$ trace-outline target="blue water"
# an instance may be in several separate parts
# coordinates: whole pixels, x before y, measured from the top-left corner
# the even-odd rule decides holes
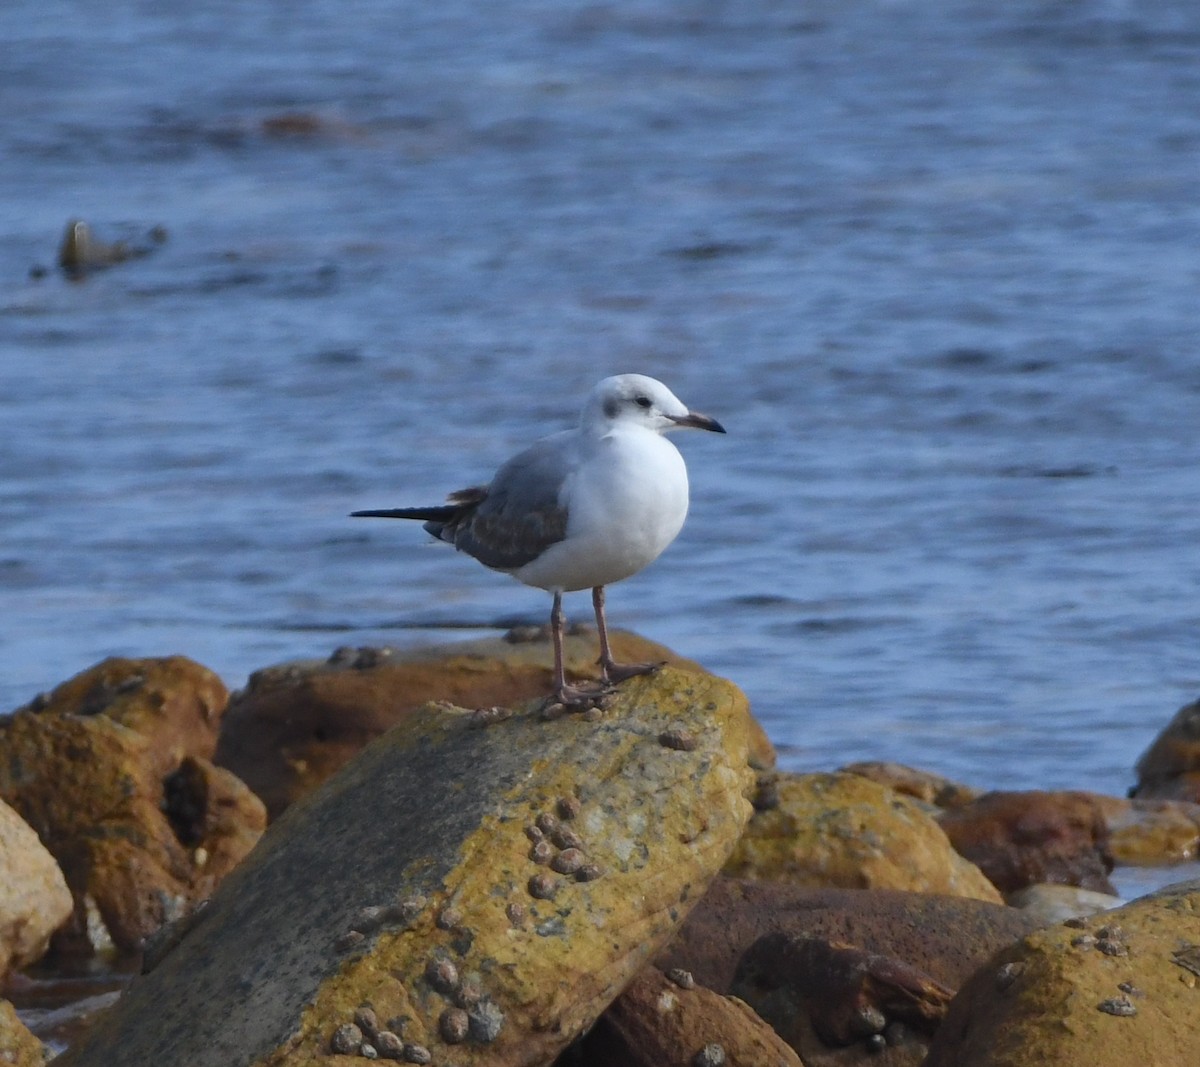
[[[917,764],[985,787],[1127,788],[1135,758],[1178,706],[1200,691],[1200,433],[1200,8],[1190,0],[722,2],[409,4],[386,0],[171,5],[8,0],[0,10],[0,426],[0,708],[12,708],[105,655],[190,654],[239,687],[253,668],[350,644],[418,644],[516,617],[542,621],[548,598],[429,544],[415,527],[347,520],[353,508],[430,502],[481,479],[530,437],[567,426],[594,380],[624,369],[651,372],[731,431],[679,440],[692,469],[693,515],[678,542],[652,569],[610,591],[610,616],[738,681],[793,769],[879,757]],[[155,254],[73,282],[52,269],[61,230],[76,216],[110,239],[165,226],[170,238]],[[299,132],[271,124],[300,114]]]

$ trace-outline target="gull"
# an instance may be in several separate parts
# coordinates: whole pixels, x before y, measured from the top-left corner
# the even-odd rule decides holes
[[[504,463],[489,484],[453,492],[445,505],[356,511],[351,516],[422,520],[426,531],[489,567],[552,594],[551,627],[554,655],[554,690],[550,701],[571,709],[595,704],[599,693],[565,683],[562,594],[591,588],[599,640],[602,694],[621,681],[656,670],[661,664],[619,664],[612,659],[605,616],[605,587],[636,574],[658,558],[679,534],[688,512],[689,492],[686,466],[678,449],[662,435],[684,427],[726,433],[719,421],[688,409],[663,383],[642,374],[622,374],[600,380],[586,400],[578,427],[542,438]]]

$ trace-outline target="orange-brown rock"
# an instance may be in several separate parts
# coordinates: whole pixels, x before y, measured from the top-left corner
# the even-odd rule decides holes
[[[1138,760],[1136,766],[1138,782],[1130,795],[1146,799],[1170,799],[1200,803],[1200,699],[1180,709],[1147,750]]]
[[[993,952],[1036,928],[1036,923],[1005,905],[951,896],[896,891],[805,888],[784,883],[740,880],[718,877],[655,963],[664,971],[676,966],[692,972],[698,982],[720,993],[729,992],[739,959],[752,943],[769,934],[780,932],[868,948],[902,960],[927,972],[943,984],[956,988]]]
[[[27,965],[42,957],[53,932],[70,916],[72,909],[71,896],[59,867],[33,830],[8,804],[0,800],[0,984],[10,971]]]
[[[950,809],[960,807],[972,801],[979,795],[979,791],[935,774],[896,763],[881,761],[864,761],[850,764],[839,769],[844,772],[861,775],[938,809]]]
[[[229,695],[222,681],[212,671],[183,656],[135,659],[109,658],[71,678],[16,712],[44,715],[76,715],[85,718],[101,714],[143,735],[150,743],[151,771],[160,777],[175,769],[186,755],[212,759]]]
[[[96,912],[119,950],[136,952],[143,938],[208,895],[216,881],[249,850],[266,821],[261,804],[237,780],[197,759],[184,760],[172,773],[175,784],[170,800],[159,772],[163,750],[156,741],[108,716],[24,711],[0,722],[0,793],[34,829],[60,865],[74,898],[74,918],[55,941],[64,949],[83,951],[89,946],[89,912]]]
[[[0,1063],[13,1067],[43,1067],[47,1059],[46,1051],[41,1043],[21,1021],[11,1003],[0,998]]]
[[[848,1067],[856,1062],[902,1064],[919,1062],[929,1036],[906,1022],[885,997],[870,1002],[873,1010],[863,1015],[864,1022],[882,1023],[878,1030],[862,1033],[854,1047],[827,1045],[811,1021],[828,1017],[823,991],[834,989],[830,974],[840,968],[839,1004],[854,1004],[862,991],[855,983],[854,956],[840,951],[856,949],[878,957],[898,973],[920,973],[942,988],[955,989],[992,953],[1036,928],[1037,924],[1012,908],[965,898],[880,890],[806,889],[780,883],[743,881],[719,877],[655,962],[660,969],[680,968],[692,974],[697,982],[720,993],[736,992],[759,1011],[778,1011],[771,989],[785,986],[782,974],[773,988],[764,980],[766,1002],[756,1005],[750,988],[735,983],[735,976],[749,949],[775,936],[808,941],[814,945],[805,970],[794,970],[791,980],[795,1048],[808,1067]],[[799,995],[802,989],[817,990],[810,1000]],[[882,1031],[887,1048],[872,1039]]]
[[[181,938],[61,1062],[62,1067],[228,1067],[329,1067],[360,1062],[366,1044],[381,1058],[419,1045],[435,1064],[500,1067],[546,1063],[590,1025],[670,936],[724,862],[749,815],[749,714],[745,698],[731,684],[707,674],[668,669],[622,684],[608,709],[549,720],[539,713],[540,701],[499,714],[429,704],[410,715],[271,827],[251,856],[224,881]]]
[[[889,1052],[888,1063],[919,1065],[954,993],[917,967],[890,956],[823,939],[776,933],[760,938],[743,955],[734,978],[733,993],[748,1002],[811,1065],[845,1061],[849,1049],[873,1061],[882,1053]]]
[[[977,868],[957,853],[936,821],[914,800],[860,775],[845,773],[800,775],[770,772],[760,776],[753,818],[724,872],[732,877],[783,880],[810,887],[888,888],[966,896],[1000,903],[1002,897]]]
[[[1175,864],[1194,859],[1200,854],[1200,804],[1177,800],[1129,799],[1093,794],[1105,820],[1109,841],[1109,849],[1116,863],[1129,866],[1151,866]]]
[[[1034,933],[995,956],[960,990],[933,1042],[925,1067],[1027,1067],[1032,1064],[1052,1064],[1056,1067],[1129,1067],[1132,1063],[1166,1067],[1192,1067],[1197,1061],[1197,1021],[1200,1013],[1200,881],[1179,884],[1092,918],[1077,919]]]
[[[253,675],[246,690],[235,695],[226,718],[215,762],[232,770],[264,800],[271,818],[277,817],[287,806],[316,787],[370,742],[428,701],[439,700],[466,707],[507,707],[548,694],[552,686],[552,651],[546,630],[522,627],[505,637],[441,645],[401,652],[383,649],[338,649],[327,663],[300,663],[265,669]],[[690,670],[702,669],[663,647],[626,632],[612,632],[614,656],[623,662],[661,661]],[[595,632],[579,629],[566,639],[566,667],[573,679],[597,678]],[[774,761],[773,749],[755,722],[752,760],[764,766]]]
[[[655,967],[646,967],[608,1009],[568,1059],[571,1067],[694,1067],[707,1049],[707,1063],[757,1067],[803,1067],[799,1056],[746,1004],[736,998],[721,996],[695,983],[684,971],[669,978]]]
[[[1085,792],[989,792],[966,806],[943,814],[938,820],[958,852],[979,866],[992,882],[1006,894],[1036,883],[1066,884],[1111,894],[1115,892],[1107,876],[1113,866],[1105,816],[1094,795]]]

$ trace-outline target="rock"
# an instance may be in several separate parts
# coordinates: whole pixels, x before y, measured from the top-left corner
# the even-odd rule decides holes
[[[1013,908],[966,898],[881,890],[805,889],[782,883],[740,881],[722,877],[716,880],[655,963],[661,970],[686,970],[696,982],[720,993],[734,992],[762,1014],[779,1012],[778,990],[786,985],[793,992],[792,1040],[806,1067],[847,1067],[860,1057],[874,1064],[918,1063],[928,1043],[928,1035],[900,1021],[881,997],[872,1007],[884,1017],[885,1050],[864,1033],[855,1049],[827,1045],[818,1034],[819,1024],[803,1025],[796,1020],[826,1017],[825,989],[834,992],[830,973],[842,974],[837,993],[841,1003],[852,1003],[859,995],[853,972],[859,958],[844,950],[863,950],[897,973],[919,973],[938,986],[956,990],[991,954],[1034,929],[1036,924]],[[813,946],[807,959],[808,971],[791,967],[786,983],[783,974],[752,983],[738,971],[752,947],[760,948],[774,936],[808,941]],[[816,989],[816,995],[806,1000],[800,995],[804,989]],[[755,988],[762,990],[763,1002],[756,1000]]]
[[[1025,1067],[1029,1064],[1053,1064],[1057,1067],[1123,1067],[1141,1063],[1162,1067],[1192,1067],[1197,1061],[1196,1026],[1200,989],[1200,881],[1179,884],[1095,917],[1074,920],[1033,934],[999,953],[960,990],[932,1045],[926,1067]]]
[[[1008,898],[1009,905],[1020,910],[1040,925],[1045,926],[1056,924],[1068,919],[1094,915],[1121,905],[1122,901],[1120,897],[1061,884],[1037,884],[1012,892]]]
[[[24,1009],[25,1021],[34,1037],[41,1042],[50,1058],[59,1054],[80,1037],[98,1016],[112,1007],[120,997],[120,989],[81,997],[81,985],[91,984],[86,980],[63,978],[63,983],[69,985],[69,1001],[65,1003],[53,1002],[47,1006],[22,1005],[25,995],[20,997],[14,992],[14,1005],[19,1013]],[[0,1054],[0,1065],[5,1062]]]
[[[512,630],[508,637],[433,646],[400,653],[387,649],[340,649],[325,663],[300,663],[265,669],[252,676],[246,690],[234,696],[225,720],[216,762],[232,771],[265,801],[272,819],[327,778],[366,745],[431,699],[471,708],[509,707],[548,694],[552,686],[552,652],[546,628]],[[699,671],[701,667],[629,632],[613,631],[614,655],[623,662],[660,661]],[[587,630],[567,637],[565,651],[568,674],[576,679],[597,677],[595,633]],[[761,762],[773,761],[773,751],[757,723],[753,723],[755,757]]]
[[[13,1067],[43,1067],[47,1059],[46,1052],[40,1041],[35,1037],[21,1021],[12,1005],[6,1000],[0,999],[0,1064],[9,1065]]]
[[[1181,708],[1136,763],[1138,782],[1131,792],[1132,796],[1147,799],[1171,799],[1200,803],[1200,699]]]
[[[1116,893],[1107,876],[1113,866],[1104,814],[1094,796],[1086,792],[989,792],[967,806],[944,814],[938,820],[959,853],[976,863],[1002,892],[1009,893],[1033,884],[1046,883],[1073,885],[1107,894]]]
[[[46,949],[51,934],[72,914],[72,898],[59,867],[33,830],[8,804],[0,800],[0,982],[13,970],[23,967],[39,959]]]
[[[822,939],[778,933],[762,937],[742,956],[733,983],[733,994],[747,1001],[811,1067],[831,1061],[845,1062],[845,1051],[856,1045],[864,1057],[873,1060],[891,1045],[890,1064],[905,1063],[917,1067],[925,1057],[929,1040],[944,1015],[953,993],[922,970],[891,957]]]
[[[841,772],[861,775],[935,808],[942,809],[958,808],[972,801],[979,795],[979,791],[934,774],[895,763],[879,761],[865,761],[850,764],[840,768]]]
[[[706,1048],[719,1047],[729,1067],[804,1067],[796,1053],[744,1002],[717,994],[699,985],[682,986],[653,967],[644,968],[610,1007],[567,1060],[573,1067],[696,1067],[698,1055]]]
[[[384,1027],[437,1064],[545,1064],[593,1021],[678,926],[727,857],[749,814],[748,710],[741,692],[719,678],[670,669],[625,683],[605,712],[544,720],[537,702],[506,717],[481,719],[471,711],[431,703],[411,714],[269,830],[251,856],[224,881],[191,928],[151,973],[135,979],[117,1007],[61,1059],[61,1067],[224,1067],[233,1062],[275,1067],[329,1064],[330,1041],[350,1023],[359,1028],[366,1049],[373,1027]],[[534,839],[585,852],[593,869],[586,877],[557,875],[529,858]],[[659,736],[671,727],[688,731],[697,742],[690,752],[663,745]]]
[[[82,220],[70,220],[67,225],[58,253],[58,265],[68,276],[77,278],[94,271],[149,254],[166,240],[166,230],[161,226],[152,227],[143,237],[133,240],[102,241],[95,237],[90,226]]]
[[[139,659],[109,658],[78,674],[14,713],[33,713],[46,716],[71,714],[86,718],[101,714],[143,735],[151,744],[151,772],[161,778],[175,769],[186,755],[209,759],[213,758],[229,693],[217,674],[184,656]]]
[[[1184,862],[1196,858],[1200,851],[1200,804],[1177,800],[1127,799],[1091,794],[1102,812],[1109,836],[1109,850],[1117,864],[1131,866],[1154,866]]]
[[[965,896],[1000,903],[999,893],[974,865],[957,854],[937,822],[922,810],[920,803],[859,775],[845,773],[796,775],[780,773],[760,777],[755,814],[724,872],[731,877],[785,880],[797,885],[855,888],[890,888]]]
[[[781,932],[866,948],[892,956],[923,970],[948,987],[957,987],[993,952],[1037,928],[1035,922],[1011,907],[967,898],[897,891],[804,888],[782,883],[737,880],[722,876],[715,881],[655,963],[662,969],[680,968],[691,972],[698,982],[720,993],[729,993],[740,956],[756,941],[769,934]]]
[[[118,950],[135,953],[145,937],[210,893],[216,882],[248,851],[266,823],[261,804],[236,779],[199,759],[185,760],[172,774],[175,786],[169,803],[164,780],[157,775],[165,751],[157,742],[103,714],[84,715],[23,711],[0,723],[0,793],[33,828],[58,861],[75,901],[72,921],[56,938],[56,946],[69,951],[85,951],[94,941],[88,930],[90,913],[96,912]]]

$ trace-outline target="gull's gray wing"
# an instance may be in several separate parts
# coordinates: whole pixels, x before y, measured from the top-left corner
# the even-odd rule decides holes
[[[572,470],[576,454],[577,431],[565,431],[542,439],[508,461],[497,472],[482,498],[456,523],[445,531],[456,547],[493,569],[513,571],[535,560],[549,547],[565,538],[568,518],[567,509],[560,501],[561,491]]]

